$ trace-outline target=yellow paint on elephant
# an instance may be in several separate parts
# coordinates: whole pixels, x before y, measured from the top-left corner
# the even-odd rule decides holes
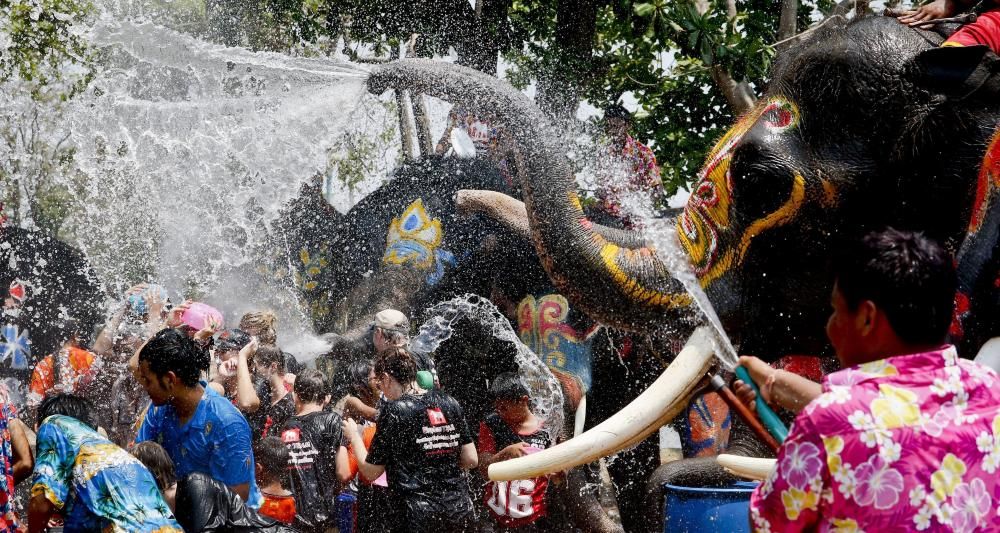
[[[911,391],[891,386],[883,383],[879,388],[879,396],[871,404],[871,411],[876,424],[880,427],[886,429],[892,429],[909,426],[914,426],[920,423],[920,411],[916,394]]]
[[[435,252],[442,242],[443,234],[441,220],[428,216],[421,199],[417,198],[403,212],[401,216],[392,220],[387,235],[387,244],[382,263],[401,265],[408,264],[421,269],[428,269],[434,266],[436,259]]]
[[[738,121],[719,141],[709,153],[699,179],[677,223],[677,233],[681,245],[691,262],[702,286],[706,287],[731,269],[740,265],[752,239],[764,231],[785,224],[795,216],[804,199],[805,184],[800,175],[796,175],[790,200],[777,211],[754,222],[737,238],[730,227],[733,187],[730,167],[733,151],[747,133],[759,123],[770,134],[780,134],[799,125],[799,109],[790,101],[781,97],[774,97],[762,102]]]
[[[786,224],[793,219],[802,205],[805,195],[805,179],[799,174],[795,174],[791,194],[788,200],[776,210],[768,215],[753,222],[744,233],[739,244],[739,264],[741,264],[753,238],[764,232]]]
[[[825,178],[820,180],[823,191],[822,204],[825,207],[832,207],[836,205],[838,197],[838,191],[836,186]]]
[[[581,201],[576,191],[570,191],[567,195],[570,203],[573,207],[582,213],[583,209]]]
[[[638,281],[629,277],[621,267],[619,263],[619,259],[634,260],[635,251],[624,249],[612,243],[606,242],[601,248],[600,254],[607,271],[611,274],[612,280],[632,298],[646,302],[653,306],[669,308],[681,307],[690,305],[692,301],[690,295],[683,293],[678,294],[666,293],[641,286]]]

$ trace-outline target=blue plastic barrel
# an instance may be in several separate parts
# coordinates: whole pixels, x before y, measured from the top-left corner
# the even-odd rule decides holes
[[[725,487],[689,487],[665,484],[664,533],[719,531],[729,533],[749,532],[749,502],[751,493],[758,484],[754,482],[739,481]]]
[[[345,490],[336,497],[336,503],[338,527],[339,531],[343,533],[352,533],[354,530],[354,524],[356,513],[356,503],[357,499],[355,494],[349,491]]]

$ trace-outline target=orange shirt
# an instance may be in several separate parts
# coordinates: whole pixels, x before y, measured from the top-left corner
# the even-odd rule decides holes
[[[37,363],[33,371],[28,394],[28,404],[36,407],[51,392],[58,388],[58,392],[67,393],[79,393],[94,377],[97,367],[95,363],[99,361],[96,355],[84,349],[75,347],[69,347],[65,358],[68,362],[68,368],[61,369],[60,382],[57,388],[54,372],[54,355],[49,355]]]
[[[281,496],[277,496],[262,492],[263,502],[259,510],[259,514],[267,516],[284,523],[290,525],[294,520],[296,513],[295,501],[293,495]]]
[[[362,438],[366,449],[370,449],[375,432],[376,426],[375,424],[371,424],[364,427],[362,431]],[[347,448],[349,464],[352,477],[359,473],[356,459],[353,451],[353,447],[349,445]],[[360,477],[361,481],[367,484],[371,484],[372,480],[368,480],[363,474]]]

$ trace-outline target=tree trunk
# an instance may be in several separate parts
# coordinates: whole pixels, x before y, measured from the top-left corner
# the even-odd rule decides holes
[[[409,161],[414,159],[413,148],[413,138],[414,136],[407,90],[396,88],[394,94],[397,106],[401,146],[401,151],[404,159]],[[390,59],[393,60],[399,59],[399,49],[398,45],[393,45],[390,54]]]
[[[413,112],[416,129],[416,135],[421,157],[425,157],[434,153],[434,148],[430,130],[429,116],[423,94],[419,93],[415,93],[411,95],[413,107]]]
[[[781,10],[779,22],[778,37],[778,41],[787,39],[796,34],[796,22],[798,7],[798,0],[782,0],[781,5]]]
[[[741,115],[750,109],[756,101],[756,97],[746,81],[737,82],[727,70],[719,65],[711,65],[711,75],[713,80],[722,93],[734,115]],[[738,15],[735,0],[726,0],[725,5],[727,17],[731,20]],[[697,0],[694,7],[703,15],[711,6],[707,0]],[[797,1],[795,0],[783,0],[787,1]]]
[[[583,82],[590,65],[596,32],[596,18],[599,5],[598,0],[558,0],[554,47],[556,60],[547,73],[539,80],[537,103],[548,115],[561,119],[573,118],[579,99],[579,89]]]

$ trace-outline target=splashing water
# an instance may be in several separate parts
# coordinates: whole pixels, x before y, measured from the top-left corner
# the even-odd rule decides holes
[[[729,371],[738,365],[738,353],[724,329],[712,304],[697,278],[676,234],[677,229],[672,218],[662,216],[655,207],[650,195],[629,187],[633,171],[629,163],[621,158],[611,156],[611,151],[606,143],[595,142],[583,136],[576,143],[584,145],[574,153],[587,154],[579,163],[581,170],[577,175],[579,184],[585,189],[608,189],[620,191],[621,208],[624,214],[636,220],[645,239],[651,243],[671,274],[683,285],[714,332],[712,340],[717,358]],[[597,145],[587,148],[591,142]]]
[[[562,389],[559,382],[548,367],[532,350],[522,343],[509,322],[490,301],[473,294],[467,294],[437,304],[427,309],[428,318],[411,341],[409,349],[418,353],[431,354],[454,333],[453,325],[461,318],[470,319],[487,329],[495,338],[512,343],[516,350],[515,358],[519,374],[531,393],[533,412],[544,421],[543,427],[554,441],[558,438],[564,422]]]

